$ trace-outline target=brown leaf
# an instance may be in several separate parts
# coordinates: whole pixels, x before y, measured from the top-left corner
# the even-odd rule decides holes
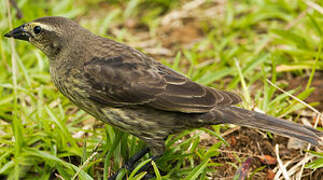
[[[230,144],[231,146],[235,146],[237,142],[236,138],[233,136],[231,136],[230,140]]]
[[[277,162],[276,158],[273,157],[269,155],[264,155],[258,158],[260,159],[260,160],[263,164],[272,165],[276,164]]]
[[[273,180],[275,176],[275,174],[270,168],[267,172],[267,174],[266,179],[269,180]]]

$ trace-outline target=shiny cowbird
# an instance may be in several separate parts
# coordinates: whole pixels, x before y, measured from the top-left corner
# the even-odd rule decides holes
[[[241,101],[240,97],[233,93],[208,87],[194,82],[184,76],[165,66],[139,51],[124,44],[98,36],[83,28],[72,20],[61,17],[43,17],[17,27],[4,36],[28,41],[46,54],[50,62],[50,74],[55,85],[66,97],[76,105],[96,118],[132,135],[136,136],[144,141],[155,156],[163,154],[165,147],[164,142],[168,135],[179,132],[186,129],[197,128],[209,125],[228,123],[267,130],[285,136],[293,137],[317,145],[322,143],[322,132],[310,127],[276,118],[260,113],[233,106]]]

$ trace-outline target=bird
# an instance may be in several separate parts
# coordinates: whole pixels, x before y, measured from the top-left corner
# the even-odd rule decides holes
[[[96,118],[122,131],[132,134],[145,142],[152,155],[156,157],[161,156],[165,151],[165,140],[169,135],[178,133],[185,130],[220,124],[232,124],[265,130],[285,136],[292,137],[316,145],[322,144],[323,136],[322,132],[311,127],[280,119],[261,113],[241,108],[236,105],[242,101],[238,95],[232,92],[217,89],[199,84],[155,60],[151,57],[125,44],[103,37],[96,35],[70,19],[57,16],[42,17],[17,27],[4,35],[6,37],[26,41],[38,48],[48,57],[51,78],[58,90],[74,104]]]

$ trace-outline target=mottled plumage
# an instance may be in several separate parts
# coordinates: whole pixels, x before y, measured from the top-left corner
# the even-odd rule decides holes
[[[164,150],[164,140],[169,135],[187,129],[222,123],[229,123],[272,131],[287,136],[294,137],[315,144],[321,143],[323,133],[310,127],[305,126],[271,117],[264,114],[246,110],[233,106],[241,101],[240,97],[233,93],[219,90],[198,84],[138,51],[126,45],[95,35],[69,19],[58,17],[44,17],[17,28],[5,36],[29,41],[44,52],[50,58],[50,71],[53,80],[58,89],[76,105],[97,118],[122,130],[130,133],[144,140],[150,147],[154,154],[162,154]],[[42,31],[38,32],[39,26]]]

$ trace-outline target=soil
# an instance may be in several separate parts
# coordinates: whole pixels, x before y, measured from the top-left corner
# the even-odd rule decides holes
[[[314,76],[311,86],[315,88],[311,95],[304,101],[308,103],[314,102],[318,102],[320,104],[314,107],[321,112],[323,111],[323,71],[317,71]],[[302,92],[305,88],[308,82],[309,77],[308,76],[302,77],[304,76],[299,76],[295,78],[290,80],[289,83],[290,83],[288,89],[294,89],[300,87],[301,87],[300,92]]]
[[[290,167],[291,167],[300,161],[303,157],[304,152],[297,149],[288,149],[287,145],[289,138],[282,137],[277,135],[273,135],[273,139],[268,137],[265,132],[261,132],[257,130],[249,128],[242,127],[230,134],[225,137],[226,141],[230,144],[229,148],[228,146],[222,147],[223,151],[219,156],[214,158],[214,162],[220,163],[225,166],[216,167],[215,179],[232,179],[237,171],[237,169],[227,162],[235,164],[240,164],[237,162],[241,161],[242,163],[251,157],[251,165],[247,171],[249,171],[249,175],[257,169],[263,167],[263,169],[254,174],[253,179],[273,179],[275,175],[275,169],[278,165],[275,153],[275,145],[279,143],[279,156],[281,160],[285,163],[290,160],[292,160],[296,163],[291,163]],[[319,169],[313,172],[311,169],[306,169],[305,167],[302,179],[307,179],[318,180],[322,177],[323,173],[323,169]]]

